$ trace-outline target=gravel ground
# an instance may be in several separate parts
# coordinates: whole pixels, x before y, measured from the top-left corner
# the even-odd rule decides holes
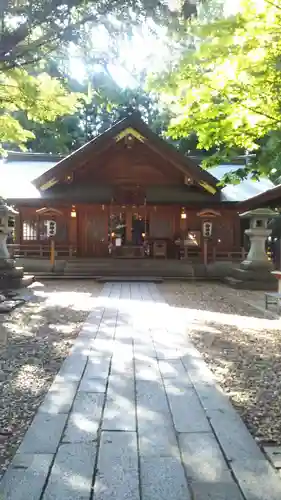
[[[101,288],[97,283],[88,281],[63,282],[57,282],[34,283],[28,290],[23,291],[23,295],[29,297],[28,302],[8,315],[0,315],[0,477],[7,467],[26,430],[60,367],[90,310],[93,308],[95,299]]]
[[[171,283],[159,285],[159,289],[169,304],[178,308],[184,308],[183,314],[186,319],[187,333],[197,347],[201,351],[220,384],[229,395],[234,405],[244,420],[253,436],[262,444],[276,444],[281,445],[281,320],[276,316],[266,315],[252,306],[247,302],[263,303],[263,292],[236,291],[220,284],[192,283]]]

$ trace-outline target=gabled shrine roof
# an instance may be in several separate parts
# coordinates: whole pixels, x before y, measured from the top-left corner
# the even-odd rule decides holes
[[[8,152],[7,157],[0,161],[0,195],[9,200],[16,202],[20,200],[34,200],[48,197],[39,188],[40,184],[51,180],[55,175],[59,177],[63,171],[64,175],[68,168],[73,168],[73,162],[78,162],[91,147],[96,151],[106,147],[107,143],[113,144],[116,137],[129,127],[137,129],[140,135],[147,137],[153,144],[155,151],[161,149],[161,155],[170,155],[175,165],[187,172],[200,182],[216,187],[225,174],[242,167],[240,161],[235,164],[219,165],[206,171],[200,167],[200,159],[195,157],[189,158],[180,153],[172,146],[152,132],[144,122],[135,116],[131,116],[120,122],[73,153],[65,157],[58,155],[35,153]],[[237,185],[227,185],[220,190],[220,201],[225,202],[235,202],[242,203],[248,200],[263,200],[267,192],[274,196],[276,192],[280,192],[281,187],[276,191],[276,186],[267,178],[263,177],[258,181],[254,181],[249,177]]]
[[[203,169],[192,160],[181,153],[173,146],[153,132],[141,118],[136,114],[132,114],[118,122],[104,132],[93,139],[63,159],[48,171],[36,178],[33,182],[36,187],[40,189],[47,189],[56,183],[68,174],[74,171],[83,165],[88,158],[101,153],[108,149],[128,134],[132,134],[136,139],[142,142],[157,154],[167,160],[187,176],[191,176],[200,184],[211,191],[215,188],[214,192],[218,190],[217,185],[217,179],[210,173]]]

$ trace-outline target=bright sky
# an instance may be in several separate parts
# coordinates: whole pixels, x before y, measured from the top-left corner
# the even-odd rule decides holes
[[[165,29],[161,28],[157,28],[158,36],[152,33],[149,24],[138,29],[130,40],[125,38],[120,42],[119,49],[119,57],[113,55],[113,59],[118,59],[118,64],[113,63],[108,64],[108,69],[116,82],[122,87],[133,87],[138,84],[137,80],[132,75],[139,74],[146,68],[156,71],[160,71],[164,69],[169,60],[170,52],[168,47]],[[76,48],[73,45],[70,50],[70,69],[76,79],[82,82],[86,75],[86,69]],[[110,40],[107,33],[101,28],[93,34],[94,46],[93,50],[99,53],[103,52],[106,54],[110,53]],[[99,65],[96,70],[100,70]]]
[[[118,47],[119,56],[113,53],[112,60],[118,60],[118,64],[110,63],[107,68],[116,82],[121,87],[133,87],[139,84],[133,75],[139,74],[145,69],[153,69],[153,72],[162,71],[167,67],[172,56],[165,28],[158,28],[152,21],[135,30],[133,37],[130,40],[124,36]],[[112,41],[108,33],[104,27],[98,27],[93,30],[93,44],[92,55],[104,53],[106,58],[112,51]],[[86,69],[82,62],[81,56],[73,45],[70,51],[70,69],[76,79],[81,82],[86,78]],[[245,0],[224,0],[225,15],[237,14]],[[166,0],[170,7],[178,8],[181,0]],[[264,4],[264,0],[253,0],[260,9]],[[152,29],[156,30],[157,34],[152,33]],[[100,71],[101,66],[97,66],[97,71]]]

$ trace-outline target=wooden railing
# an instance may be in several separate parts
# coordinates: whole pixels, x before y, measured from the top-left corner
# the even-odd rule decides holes
[[[212,252],[208,253],[208,260],[212,259],[213,262],[220,261],[220,260],[237,261],[242,261],[246,259],[247,253],[243,247],[239,250],[233,251],[223,251],[216,249],[218,248],[213,248]]]
[[[225,251],[219,250],[216,248],[211,249],[213,250],[208,250],[207,255],[209,264],[211,262],[227,260],[225,261],[242,261],[247,257],[247,253],[243,247],[239,250],[231,251]],[[191,248],[185,247],[185,254],[183,258],[193,260],[202,260],[203,250],[200,248],[195,248],[191,247]]]
[[[29,258],[42,258],[46,259],[50,258],[50,245],[30,244],[13,244],[7,245],[12,258],[22,257]],[[208,263],[220,261],[242,261],[246,258],[247,254],[244,248],[236,251],[223,251],[213,248],[212,251],[208,251]],[[69,245],[55,245],[55,257],[59,259],[76,257],[77,253],[76,247]],[[186,248],[184,258],[196,261],[202,260],[202,250],[197,248]]]
[[[11,244],[7,246],[9,251],[12,258],[24,257],[27,258],[50,258],[50,245],[30,244]],[[71,245],[55,245],[55,254],[56,258],[71,258],[76,256],[76,248]]]

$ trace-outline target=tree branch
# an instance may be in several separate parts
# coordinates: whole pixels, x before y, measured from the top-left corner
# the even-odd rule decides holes
[[[281,6],[280,5],[276,5],[275,2],[274,2],[270,0],[265,0],[265,2],[271,5],[279,10],[281,10]]]

